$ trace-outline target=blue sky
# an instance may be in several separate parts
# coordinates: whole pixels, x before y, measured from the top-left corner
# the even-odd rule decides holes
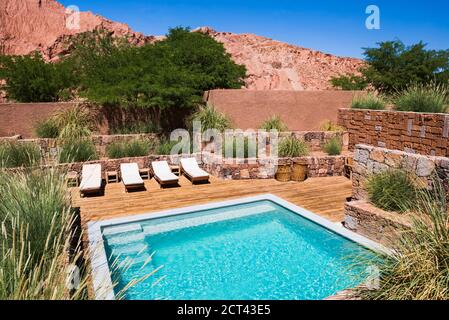
[[[334,0],[225,0],[221,1],[207,0],[192,0],[188,1],[174,0],[155,1],[150,0],[63,0],[59,2],[65,5],[76,5],[83,11],[91,11],[111,19],[129,24],[135,30],[150,35],[161,35],[166,33],[169,27],[182,26],[189,26],[193,28],[200,26],[210,26],[219,31],[226,31],[238,33],[253,33],[297,45],[343,56],[362,57],[362,47],[371,47],[380,41],[400,39],[409,44],[423,40],[433,49],[449,49],[449,0],[410,1],[402,0]],[[381,30],[367,30],[364,22],[368,16],[365,12],[367,5],[378,5],[381,13]]]

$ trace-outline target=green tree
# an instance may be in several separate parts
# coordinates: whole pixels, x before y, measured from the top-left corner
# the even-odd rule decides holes
[[[352,91],[364,90],[366,89],[368,85],[367,81],[363,76],[359,76],[354,74],[350,74],[346,75],[343,75],[336,77],[331,78],[331,83],[334,88],[338,88],[343,90]]]
[[[118,42],[106,34],[94,34],[93,36],[81,39],[80,45],[76,45],[71,59],[78,68],[77,72],[81,79],[80,94],[95,102],[106,105],[129,107],[141,107],[153,109],[156,117],[160,120],[168,117],[161,117],[166,112],[174,110],[188,112],[202,102],[203,91],[218,88],[240,88],[244,83],[246,68],[233,62],[230,56],[225,50],[222,44],[205,34],[193,32],[184,28],[176,28],[170,30],[165,40],[139,47],[130,46],[126,41]]]
[[[67,97],[70,88],[74,85],[75,81],[70,63],[66,61],[53,64],[45,62],[39,53],[25,56],[0,56],[0,79],[4,80],[6,84],[1,88],[6,91],[8,98],[20,102],[52,102],[61,100]]]
[[[389,94],[402,90],[412,83],[427,83],[431,82],[442,83],[447,83],[449,79],[449,50],[427,50],[426,45],[422,42],[409,46],[404,45],[400,40],[379,43],[377,48],[365,48],[365,55],[368,65],[361,70],[368,83],[374,87],[378,91]]]

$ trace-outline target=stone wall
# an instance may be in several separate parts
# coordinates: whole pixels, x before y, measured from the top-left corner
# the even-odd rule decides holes
[[[367,178],[371,175],[390,169],[397,169],[401,168],[415,175],[422,180],[423,185],[430,185],[432,181],[432,175],[435,171],[442,178],[444,183],[447,184],[449,175],[449,158],[445,157],[426,156],[422,155],[408,153],[406,152],[364,145],[357,145],[354,155],[353,178],[353,198],[358,200],[367,199],[367,193],[364,185]]]
[[[343,143],[343,147],[342,151],[348,151],[349,147],[349,132],[334,132],[312,131],[294,131],[290,132],[280,133],[280,138],[288,136],[293,136],[297,138],[306,142],[312,152],[318,151],[322,151],[325,144],[329,142],[331,139],[336,137],[341,139],[342,143]]]
[[[101,158],[107,157],[106,151],[107,147],[113,143],[120,142],[128,142],[136,139],[143,140],[147,140],[151,144],[157,142],[159,139],[158,135],[154,134],[135,134],[131,135],[95,135],[91,137],[97,151],[97,155]],[[36,144],[40,148],[43,161],[50,164],[55,162],[57,160],[58,152],[58,147],[56,139],[45,139],[41,138],[35,139],[20,139],[17,137],[12,137],[10,138],[3,138],[3,140],[9,140],[14,141],[18,143],[32,143]]]
[[[346,129],[349,133],[349,147],[352,151],[357,144],[365,144],[385,148],[426,155],[449,157],[449,114],[428,114],[408,112],[384,111],[340,109],[338,116],[338,124]]]
[[[257,159],[234,159],[232,163],[228,161],[220,161],[221,157],[216,157],[210,153],[203,153],[203,162],[206,170],[215,176],[225,179],[239,180],[250,179],[274,179],[276,172],[276,167],[275,163],[271,162],[266,163]],[[279,159],[279,162],[288,163],[292,164],[296,161],[301,161],[307,165],[307,177],[311,178],[316,177],[343,176],[346,156],[341,155],[339,156],[315,156],[295,158],[285,158]]]
[[[348,229],[364,236],[388,246],[394,243],[400,235],[402,231],[409,229],[411,226],[411,221],[409,216],[396,213],[387,212],[373,206],[373,205],[366,201],[360,200],[362,201],[353,201],[345,204],[345,215],[344,226]]]

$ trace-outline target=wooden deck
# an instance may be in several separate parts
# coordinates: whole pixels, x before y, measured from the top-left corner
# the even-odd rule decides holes
[[[253,180],[229,181],[212,178],[210,184],[193,185],[184,177],[180,178],[180,187],[161,189],[154,179],[145,181],[147,191],[141,191],[129,193],[125,193],[123,185],[119,183],[108,184],[105,189],[105,194],[100,196],[80,198],[78,188],[72,188],[72,202],[75,207],[80,207],[82,224],[91,221],[159,211],[168,209],[185,207],[194,205],[227,200],[270,193],[275,195],[335,222],[343,221],[343,209],[346,198],[351,196],[351,181],[343,177],[313,178],[301,183],[295,182],[282,183],[274,180]]]

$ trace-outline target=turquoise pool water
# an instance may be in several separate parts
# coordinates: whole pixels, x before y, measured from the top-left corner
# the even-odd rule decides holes
[[[355,286],[364,280],[365,266],[353,267],[355,256],[372,254],[367,249],[308,220],[270,201],[256,202],[209,210],[184,215],[102,228],[105,246],[113,281],[119,283],[114,292],[122,290],[130,281],[144,277],[157,269],[155,274],[143,280],[127,291],[125,298],[135,300],[159,299],[190,300],[209,299],[242,300],[296,300],[323,299],[347,288]]]

